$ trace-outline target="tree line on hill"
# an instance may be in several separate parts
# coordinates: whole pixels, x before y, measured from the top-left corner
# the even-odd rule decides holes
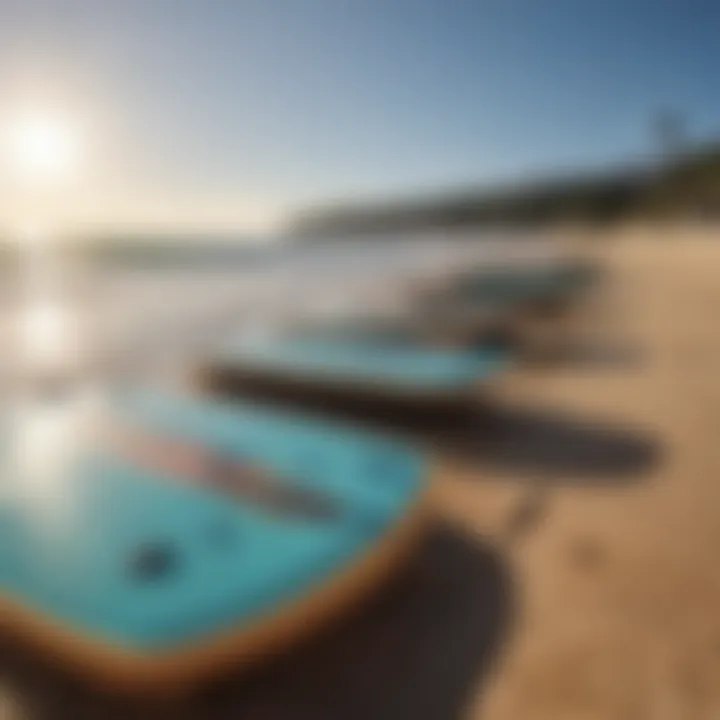
[[[701,146],[672,157],[656,158],[649,162],[608,172],[589,173],[491,189],[470,190],[439,196],[380,203],[350,204],[312,208],[296,215],[291,230],[300,236],[315,237],[334,235],[499,225],[534,226],[566,222],[606,223],[637,217],[720,218],[720,142]]]

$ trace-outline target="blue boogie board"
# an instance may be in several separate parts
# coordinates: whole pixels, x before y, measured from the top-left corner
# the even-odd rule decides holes
[[[355,392],[422,399],[453,397],[465,394],[469,388],[481,381],[489,381],[508,368],[511,360],[509,353],[501,349],[488,347],[468,348],[457,347],[439,348],[400,339],[373,336],[371,332],[324,337],[320,334],[306,337],[288,335],[250,341],[242,340],[226,343],[206,359],[200,370],[201,376],[213,378],[223,376],[246,378],[251,384],[254,380],[269,379],[287,380],[311,387],[325,387]]]
[[[513,267],[490,270],[486,269],[468,274],[450,282],[449,286],[434,291],[420,303],[431,313],[434,309],[447,315],[474,307],[484,311],[488,309],[501,310],[521,309],[548,302],[568,300],[580,293],[597,278],[597,268],[587,263],[577,262],[567,262],[545,267]]]
[[[230,663],[247,663],[298,638],[374,585],[407,551],[421,524],[429,482],[425,459],[401,442],[250,404],[224,404],[190,397],[137,390],[76,401],[72,407],[25,408],[16,419],[16,452],[5,458],[0,503],[0,606],[4,626],[100,680],[126,688],[154,691],[194,682]]]

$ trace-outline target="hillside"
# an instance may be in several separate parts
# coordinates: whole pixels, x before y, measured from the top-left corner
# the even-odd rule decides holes
[[[567,221],[603,223],[633,216],[704,216],[720,214],[720,144],[712,144],[696,148],[670,161],[654,161],[610,172],[589,172],[568,177],[542,179],[536,182],[493,188],[470,189],[442,195],[376,203],[330,205],[309,209],[298,214],[292,226],[293,231],[304,236],[411,230],[439,227],[477,226],[507,224],[532,226]]]

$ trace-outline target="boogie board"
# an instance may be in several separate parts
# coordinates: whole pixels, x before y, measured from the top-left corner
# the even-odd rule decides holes
[[[432,318],[441,316],[450,319],[477,315],[484,319],[489,312],[530,314],[539,309],[552,306],[558,307],[570,301],[590,286],[597,276],[598,269],[588,263],[576,262],[549,266],[535,267],[486,269],[462,275],[445,285],[419,295],[419,307]]]
[[[199,372],[201,384],[218,389],[257,389],[260,385],[301,387],[310,391],[325,392],[350,396],[367,396],[382,400],[437,401],[444,402],[466,397],[470,388],[483,381],[488,382],[507,369],[511,360],[508,352],[500,348],[431,347],[402,336],[395,337],[377,336],[367,331],[355,332],[349,331],[344,334],[279,335],[255,339],[240,338],[223,344],[201,362]]]
[[[92,395],[56,405],[20,407],[15,418],[14,453],[5,448],[0,504],[0,626],[96,679],[131,690],[152,691],[190,685],[230,664],[242,666],[291,643],[373,587],[410,548],[423,518],[428,481],[425,459],[402,442],[247,403],[226,404],[156,391],[125,390],[109,395]]]
[[[474,348],[477,356],[486,350],[488,358],[495,350],[510,349],[517,318],[512,309],[498,310],[489,308],[482,318],[476,308],[469,324],[460,313],[437,320],[432,315],[412,309],[404,314],[387,317],[358,316],[329,322],[311,322],[300,324],[287,334],[294,338],[304,340],[338,341],[373,344],[382,346],[414,348],[418,350],[449,349],[460,351]]]

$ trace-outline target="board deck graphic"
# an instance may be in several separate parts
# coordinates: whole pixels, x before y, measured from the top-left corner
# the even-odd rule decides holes
[[[290,518],[323,519],[337,517],[340,509],[330,496],[312,488],[297,486],[264,469],[259,463],[240,456],[234,456],[186,439],[181,442],[169,435],[133,431],[127,426],[114,428],[107,446],[119,455],[143,470],[156,472],[172,477],[173,481],[207,488],[222,495],[228,499],[251,504],[271,514]]]

